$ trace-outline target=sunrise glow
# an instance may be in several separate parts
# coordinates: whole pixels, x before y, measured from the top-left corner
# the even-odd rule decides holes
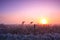
[[[48,24],[48,23],[47,19],[44,18],[40,20],[40,24]]]

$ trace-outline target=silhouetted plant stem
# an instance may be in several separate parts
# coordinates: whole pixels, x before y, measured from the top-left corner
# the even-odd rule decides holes
[[[36,26],[34,23],[34,36],[35,34],[36,28],[35,30]]]

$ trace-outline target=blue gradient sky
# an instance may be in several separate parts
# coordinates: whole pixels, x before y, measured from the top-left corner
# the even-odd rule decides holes
[[[37,1],[32,0],[34,1],[30,0],[19,0],[21,1],[17,0],[0,0],[0,23],[7,23],[11,24],[20,23],[23,21],[27,21],[25,22],[28,23],[31,21],[35,21],[33,22],[38,23],[38,19],[40,19],[40,17],[47,18],[48,18],[49,24],[60,24],[60,1],[54,0],[56,1],[52,0],[54,1],[47,0],[49,1],[46,1],[42,0],[44,1],[38,0],[39,1],[35,0]]]

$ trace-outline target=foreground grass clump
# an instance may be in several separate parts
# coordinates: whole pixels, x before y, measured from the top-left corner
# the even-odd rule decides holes
[[[0,34],[0,40],[60,40],[60,34],[56,33],[52,34],[45,34],[41,35],[43,34],[35,35],[31,34],[29,35],[25,35],[13,34]]]

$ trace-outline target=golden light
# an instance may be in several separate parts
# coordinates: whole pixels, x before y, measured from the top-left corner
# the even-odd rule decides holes
[[[49,24],[49,18],[47,17],[38,17],[38,22],[37,20],[38,24]]]
[[[47,19],[41,19],[41,24],[47,24]]]
[[[48,22],[47,18],[39,18],[38,21],[39,24],[48,24]]]

